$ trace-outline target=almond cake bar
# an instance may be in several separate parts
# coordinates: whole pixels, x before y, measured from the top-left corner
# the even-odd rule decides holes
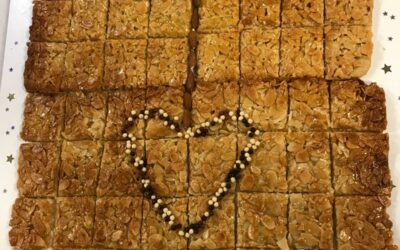
[[[388,157],[388,143],[385,93],[379,86],[354,79],[365,74],[370,66],[372,48],[371,33],[373,0],[228,0],[33,0],[34,4],[25,74],[25,88],[29,93],[26,99],[21,136],[26,142],[20,146],[17,188],[19,193],[12,210],[9,236],[10,244],[17,249],[93,250],[100,249],[397,249],[393,242],[392,223],[387,214],[392,186]]]

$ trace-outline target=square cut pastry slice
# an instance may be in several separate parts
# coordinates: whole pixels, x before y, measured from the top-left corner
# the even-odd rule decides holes
[[[56,141],[60,139],[61,130],[63,125],[64,115],[65,96],[42,95],[36,94],[28,94],[28,95],[25,101],[24,116],[22,127],[20,135],[23,140],[30,141]]]
[[[239,183],[240,191],[249,192],[285,192],[288,190],[288,186],[286,178],[287,172],[287,164],[286,141],[285,134],[280,132],[275,132],[273,133],[263,133],[256,139],[260,141],[260,145],[251,157],[252,159],[250,165],[243,170],[241,175],[241,179]],[[239,151],[243,149],[249,142],[249,138],[239,133]]]
[[[325,80],[312,78],[310,79],[300,79],[292,80],[289,85],[289,89],[290,109],[288,125],[291,130],[296,131],[325,131],[330,127],[329,100],[328,84]]]
[[[356,131],[375,131],[380,132],[385,130],[387,125],[386,100],[384,90],[375,84],[368,85],[359,80],[350,80],[346,81],[333,81],[331,84],[331,101],[332,125],[335,130]]]
[[[105,125],[106,107],[106,95],[98,92],[89,93],[77,92],[73,92],[68,95],[66,99],[66,104],[65,123],[63,135],[65,139],[72,140],[97,139],[102,139]]]
[[[109,0],[109,6],[107,34],[107,38],[118,39],[129,39],[146,38],[148,30],[148,20],[149,16],[150,4],[149,0],[140,0],[136,1],[128,0]]]
[[[290,247],[297,249],[333,249],[333,235],[334,237],[333,228],[333,197],[328,195],[298,194],[290,194],[289,215],[289,233],[288,238]]]
[[[168,223],[164,222],[161,216],[155,212],[155,208],[148,200],[144,200],[143,209],[143,222],[141,234],[141,246],[145,249],[177,249],[175,250],[187,249],[187,239],[181,236],[175,231],[170,230]],[[188,198],[172,198],[168,199],[163,200],[165,204],[175,217],[175,223],[179,223],[185,227],[188,223],[188,213],[187,215]]]
[[[186,37],[190,30],[190,23],[192,12],[192,1],[188,0],[153,0],[151,4],[151,8],[149,22],[149,35],[152,37]]]
[[[305,28],[283,28],[281,38],[281,47],[280,51],[281,59],[280,76],[285,78],[308,77],[323,77],[324,73],[324,56],[323,27],[307,27]]]
[[[53,246],[62,247],[89,247],[92,245],[95,211],[95,200],[91,197],[71,197],[69,198],[57,198],[56,203],[56,210]]]
[[[240,67],[241,77],[250,80],[262,80],[279,77],[279,50],[281,31],[280,29],[265,29],[258,27],[257,27],[244,31],[241,33],[240,46]]]
[[[40,42],[50,41],[55,42],[64,42],[69,40],[69,36],[71,20],[72,5],[72,1],[35,1],[33,7],[32,24],[30,28],[30,40]]]
[[[177,123],[182,124],[183,114],[183,97],[184,93],[183,88],[176,88],[168,87],[162,86],[164,87],[150,87],[147,89],[146,108],[149,109],[156,108],[160,108],[164,110],[169,116],[172,119]],[[152,139],[165,138],[177,138],[177,131],[172,129],[168,126],[164,125],[162,120],[155,119],[151,119],[147,121],[146,132],[146,138]]]
[[[89,40],[93,41],[98,40],[104,40],[106,28],[108,7],[108,0],[73,0],[72,12],[71,29],[70,35],[72,40],[77,41],[84,41]]]
[[[58,196],[94,196],[96,192],[96,188],[101,157],[103,146],[101,142],[97,141],[64,141],[62,146],[61,155],[61,164],[59,174]]]
[[[372,25],[372,17],[374,6],[374,0],[360,0],[356,1],[350,0],[325,0],[326,18],[326,23],[334,25],[365,25],[369,26]]]
[[[240,93],[240,108],[253,120],[254,124],[253,126],[262,131],[283,130],[287,128],[288,110],[288,91],[287,82],[285,81],[280,82],[275,80],[264,82],[242,82]],[[239,129],[243,130],[247,129],[239,122]]]
[[[336,225],[337,245],[339,249],[383,249],[394,250],[398,249],[393,242],[393,237],[394,235],[392,229],[393,223],[390,221],[389,216],[386,211],[390,204],[390,198],[386,196],[353,196],[351,197],[336,197],[335,203],[336,219]]]
[[[200,81],[210,82],[219,81],[221,82],[226,81],[235,81],[239,79],[239,34],[235,31],[230,33],[210,34],[201,34],[199,37],[197,52],[198,62],[198,77]]]
[[[281,4],[281,0],[242,0],[242,10],[241,21],[245,28],[257,26],[258,27],[276,27],[280,26]]]
[[[205,122],[210,122],[222,112],[226,110],[233,111],[237,111],[239,104],[239,85],[235,82],[224,82],[220,83],[212,82],[198,82],[196,88],[192,94],[192,117],[194,125],[200,125]],[[224,123],[209,127],[209,134],[229,134],[237,131],[237,121],[233,121],[229,119],[224,122]]]
[[[188,186],[187,179],[188,172],[187,171],[187,145],[185,140],[181,139],[160,139],[154,140],[146,140],[146,153],[148,169],[148,177],[155,192],[156,193],[161,196],[172,197],[177,197],[186,195]]]
[[[189,243],[189,249],[233,249],[235,244],[235,204],[233,195],[229,196],[226,196],[220,203],[218,208],[213,211],[213,215],[209,217],[209,218],[202,229],[199,234],[194,234]],[[208,204],[209,196],[190,196],[188,210],[189,218],[189,223],[195,223],[201,220],[201,217],[208,208]]]
[[[299,27],[312,26],[322,26],[324,23],[324,0],[282,0],[282,26],[291,26],[291,27],[295,26]]]
[[[334,182],[335,192],[340,195],[390,195],[392,189],[392,185],[389,166],[388,165],[388,157],[389,143],[387,134],[363,133],[334,133],[332,136],[332,148],[334,176]]]
[[[17,198],[12,208],[11,219],[9,224],[11,228],[8,235],[11,246],[20,249],[33,249],[46,248],[51,246],[53,237],[54,217],[54,200],[50,199]]]
[[[199,27],[198,31],[201,33],[216,33],[237,31],[238,27],[239,17],[239,0],[204,0],[200,2],[199,11]]]
[[[144,39],[138,39],[136,40],[110,40],[106,41],[105,48],[104,84],[104,88],[112,90],[119,89],[132,89],[137,87],[142,88],[146,86],[146,55],[147,41]]]
[[[59,93],[64,78],[65,64],[64,66],[67,44],[63,43],[29,42],[28,45],[28,57],[25,63],[24,82],[25,89],[29,92],[54,93]]]
[[[139,249],[140,243],[140,232],[142,217],[142,197],[104,197],[96,200],[96,211],[94,223],[93,244],[95,246],[114,248],[133,249]]]
[[[21,144],[18,162],[18,179],[17,186],[20,196],[29,197],[55,197],[57,190],[57,176],[59,165],[60,146],[59,143],[24,143],[26,144]]]
[[[141,196],[140,171],[133,167],[129,157],[126,153],[126,143],[119,141],[109,141],[104,143],[104,151],[102,157],[96,193],[97,197],[124,196]],[[136,154],[139,157],[143,156],[144,152],[144,140],[137,140],[135,144],[137,145]]]
[[[179,87],[185,85],[186,81],[188,68],[187,64],[189,52],[189,46],[187,38],[178,38],[174,39],[170,38],[148,39],[147,60],[147,86],[164,86]]]
[[[371,26],[326,26],[325,29],[325,79],[341,79],[358,78],[364,76],[369,70],[371,63],[371,57],[373,48]]]
[[[237,141],[236,134],[223,135],[225,136],[190,138],[189,143],[190,165],[190,185],[189,192],[194,195],[204,194],[205,195],[210,195],[216,192],[220,186],[222,182],[224,182],[229,171],[233,166],[235,164],[237,148]]]
[[[96,42],[85,42],[71,43],[67,44],[65,59],[65,69],[63,77],[64,77],[61,89],[64,91],[76,91],[80,90],[87,91],[101,90],[103,87],[103,75],[104,57],[103,53],[104,43],[100,41]]]
[[[316,132],[312,133],[298,133],[290,132],[287,136],[287,146],[289,166],[288,183],[290,192],[297,193],[326,193],[332,191],[331,176],[331,166],[329,140],[329,136],[328,133],[320,133]]]
[[[132,133],[135,137],[140,138],[144,138],[144,120],[137,120],[133,126],[128,126],[128,119],[131,115],[132,110],[138,112],[145,109],[145,101],[146,89],[132,89],[134,90],[121,92],[121,91],[109,93],[107,107],[107,119],[104,137],[108,140],[122,140],[124,132]]]
[[[237,232],[237,246],[239,247],[252,248],[250,247],[259,248],[276,249],[280,245],[286,243],[287,227],[287,222],[288,196],[284,194],[254,193],[239,193],[238,196]]]

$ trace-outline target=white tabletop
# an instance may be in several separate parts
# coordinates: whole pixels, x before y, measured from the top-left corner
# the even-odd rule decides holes
[[[5,44],[6,36],[7,32],[6,31],[8,15],[9,5],[9,0],[0,0],[0,80],[2,76],[2,70],[1,70],[3,65],[4,53]]]

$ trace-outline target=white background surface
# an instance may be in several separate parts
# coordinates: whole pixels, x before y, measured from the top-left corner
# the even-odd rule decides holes
[[[6,35],[6,29],[7,25],[8,13],[9,0],[0,0],[0,69],[2,68],[4,55],[4,50]],[[2,73],[0,70],[0,78],[1,80]]]
[[[21,143],[18,133],[21,124],[23,104],[25,97],[25,92],[23,86],[23,73],[26,56],[26,44],[28,37],[28,30],[31,20],[31,0],[11,0],[10,17],[8,21],[8,30],[2,79],[0,93],[0,235],[0,250],[11,249],[8,242],[8,224],[10,216],[11,207],[17,195],[16,185],[17,175],[16,176],[19,143]],[[374,21],[374,50],[372,68],[364,80],[378,82],[386,91],[388,114],[388,131],[390,135],[390,163],[393,181],[396,186],[392,194],[392,205],[389,210],[394,224],[395,243],[400,244],[400,0],[375,0]],[[8,0],[0,0],[0,22],[4,22],[4,9]],[[381,69],[385,64],[391,65],[392,72],[385,74]],[[7,156],[11,155],[15,158],[12,163],[6,162]],[[10,102],[7,98],[10,94],[14,94],[16,98]],[[5,32],[2,32],[0,25],[0,36],[4,36]],[[384,11],[388,11],[388,16],[383,15]],[[388,37],[393,37],[393,41],[389,41]],[[396,19],[390,19],[393,14]],[[8,70],[13,67],[12,73]],[[5,135],[8,130],[10,135]]]

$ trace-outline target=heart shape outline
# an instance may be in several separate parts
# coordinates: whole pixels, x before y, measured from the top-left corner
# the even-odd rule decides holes
[[[254,138],[260,134],[260,130],[252,126],[253,122],[246,113],[239,109],[232,111],[226,110],[222,111],[215,117],[209,121],[206,121],[198,125],[184,129],[179,122],[179,118],[175,117],[171,118],[162,108],[153,108],[149,110],[145,109],[140,111],[132,110],[122,131],[122,135],[126,142],[126,148],[125,152],[129,158],[129,162],[134,167],[139,170],[143,196],[151,201],[151,203],[164,222],[169,225],[169,229],[173,231],[177,231],[180,236],[188,238],[195,234],[199,233],[202,228],[215,209],[219,207],[219,203],[229,191],[233,183],[235,183],[240,180],[240,172],[250,165],[252,155],[261,143]],[[233,165],[218,189],[208,202],[208,209],[201,217],[200,221],[190,224],[184,228],[180,223],[174,223],[175,217],[168,207],[154,190],[147,175],[148,166],[145,154],[140,157],[136,154],[137,145],[135,144],[136,138],[133,134],[128,132],[135,124],[138,120],[148,120],[150,119],[157,119],[163,121],[163,125],[176,132],[178,137],[188,139],[191,137],[203,137],[207,136],[209,132],[209,128],[226,122],[230,120],[240,122],[247,128],[247,137],[251,138],[248,144],[244,148],[240,150],[240,155]]]

